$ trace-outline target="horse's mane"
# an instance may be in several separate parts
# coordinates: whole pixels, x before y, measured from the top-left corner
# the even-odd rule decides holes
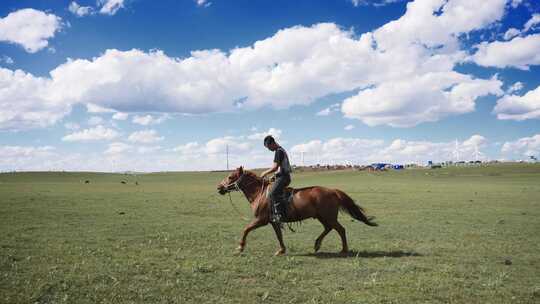
[[[252,178],[259,182],[262,182],[262,180],[257,174],[253,172],[248,170],[244,170],[243,172],[246,176],[247,175]],[[266,186],[269,182],[265,180],[264,183]]]

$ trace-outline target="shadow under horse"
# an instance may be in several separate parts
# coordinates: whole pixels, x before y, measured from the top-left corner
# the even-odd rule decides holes
[[[293,189],[292,201],[287,207],[287,213],[286,222],[296,222],[311,218],[315,218],[320,221],[324,229],[313,245],[316,253],[319,249],[325,236],[334,228],[339,234],[342,242],[342,254],[348,254],[348,248],[345,229],[338,221],[338,211],[341,209],[345,211],[352,217],[370,226],[379,226],[373,221],[373,217],[368,217],[363,209],[358,205],[344,191],[318,186]],[[275,255],[281,255],[286,252],[281,229],[279,225],[270,221],[270,200],[265,196],[270,183],[262,179],[252,172],[239,167],[221,181],[217,187],[218,192],[223,195],[232,191],[241,191],[247,199],[255,217],[244,229],[238,249],[241,253],[246,245],[246,238],[250,231],[266,225],[271,224],[276,234],[280,247]]]

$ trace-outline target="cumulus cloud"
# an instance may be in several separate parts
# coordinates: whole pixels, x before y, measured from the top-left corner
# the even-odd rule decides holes
[[[201,146],[196,142],[189,142],[189,143],[181,145],[178,146],[172,149],[173,152],[178,152],[182,154],[190,155],[191,154],[195,154],[200,152]]]
[[[102,14],[111,15],[115,15],[119,9],[124,8],[124,0],[98,0],[98,4],[102,6],[99,12]]]
[[[0,130],[22,130],[30,128],[39,128],[48,126],[54,124],[71,111],[71,105],[61,102],[57,102],[49,98],[49,80],[44,78],[34,76],[19,70],[13,71],[4,68],[0,68]]]
[[[4,63],[10,65],[14,64],[14,60],[10,57],[6,55],[2,55],[0,58],[0,63]]]
[[[265,132],[258,132],[251,134],[247,136],[248,139],[258,141],[262,141],[267,135],[271,135],[272,136],[277,140],[279,140],[281,136],[282,132],[282,130],[274,128],[270,128]]]
[[[159,135],[155,130],[144,130],[142,131],[137,131],[132,133],[128,138],[129,141],[136,143],[153,143],[161,141],[165,138],[160,136]]]
[[[198,7],[209,7],[212,3],[207,0],[194,0]]]
[[[80,125],[77,123],[72,122],[68,122],[64,124],[64,127],[69,130],[76,130],[80,129]]]
[[[106,141],[111,140],[117,138],[120,134],[113,129],[106,128],[101,125],[95,126],[97,127],[87,129],[67,135],[62,138],[63,141],[73,142],[98,141]]]
[[[518,81],[519,82],[516,82],[511,86],[507,89],[506,94],[510,94],[514,92],[520,91],[524,87],[523,83]]]
[[[523,31],[526,32],[533,28],[540,23],[540,14],[533,14],[531,18],[528,20],[524,26],[524,27]]]
[[[515,141],[507,142],[504,143],[501,149],[501,152],[507,154],[513,154],[523,156],[538,156],[540,153],[540,134],[533,135],[535,136],[521,138]]]
[[[386,124],[394,126],[410,126],[472,111],[477,98],[489,94],[500,94],[501,82],[497,79],[479,79],[454,71],[455,65],[465,60],[467,56],[460,48],[459,35],[483,28],[499,20],[504,12],[504,0],[495,0],[480,4],[463,0],[434,0],[408,2],[406,14],[374,31],[360,35],[331,23],[316,24],[309,27],[297,26],[280,30],[272,36],[247,46],[225,51],[215,49],[194,51],[187,58],[173,58],[158,50],[147,52],[136,50],[122,51],[111,49],[92,59],[71,59],[52,70],[46,79],[27,74],[25,82],[42,82],[43,93],[33,98],[26,97],[33,93],[17,89],[17,94],[24,96],[34,106],[43,103],[37,112],[50,119],[41,121],[42,126],[57,121],[49,113],[57,113],[60,118],[75,104],[92,104],[108,110],[122,112],[185,113],[192,114],[255,109],[267,106],[279,109],[308,104],[328,94],[359,91],[342,105],[341,109],[345,116],[358,119],[370,125]],[[0,125],[15,125],[27,119],[11,116],[0,119]],[[405,97],[397,96],[397,90],[391,87],[399,87],[407,90]],[[420,88],[421,93],[415,94],[414,87],[425,84],[433,86]],[[20,117],[25,112],[12,105]],[[26,125],[36,125],[30,118]],[[367,96],[380,99],[367,100]],[[123,1],[113,2],[121,6]],[[0,97],[0,103],[7,103]]]
[[[77,3],[78,2],[72,1],[69,6],[68,9],[69,11],[78,17],[81,17],[89,15],[94,14],[94,10],[92,7],[88,6],[82,6]]]
[[[511,0],[511,6],[512,8],[516,8],[524,1],[522,0]]]
[[[89,113],[112,113],[116,112],[115,110],[108,108],[103,107],[92,103],[87,103],[86,105],[88,114]]]
[[[127,120],[129,116],[129,114],[127,113],[118,112],[116,113],[111,117],[115,120]]]
[[[53,14],[49,14],[35,9],[28,8],[16,11],[9,14],[5,17],[0,19],[0,41],[5,41],[23,46],[26,51],[30,53],[34,53],[48,46],[48,40],[54,37],[56,32],[60,30],[62,26],[61,18]]]
[[[121,142],[114,142],[109,144],[107,150],[104,151],[104,154],[113,155],[121,154],[130,151],[132,148],[132,146]]]
[[[503,38],[505,39],[503,40],[509,40],[517,36],[521,33],[518,29],[514,28],[509,28],[505,33]]]
[[[332,113],[339,111],[340,107],[340,105],[341,104],[337,103],[332,105],[331,106],[324,109],[316,113],[317,116],[327,116],[331,114]]]
[[[361,91],[356,95],[345,100],[342,106],[342,110],[346,117],[359,119],[370,126],[385,124],[396,127],[410,127],[422,122],[436,121],[445,116],[452,114],[460,114],[473,111],[475,107],[475,101],[478,97],[490,94],[495,94],[499,95],[503,93],[501,89],[502,82],[495,78],[490,80],[474,79],[472,77],[454,72],[442,72],[425,74],[414,78],[386,83],[379,86]]]
[[[132,120],[133,123],[145,126],[159,124],[163,122],[169,118],[170,117],[166,115],[162,115],[159,117],[155,117],[151,115],[145,115],[139,116],[141,115],[135,115]]]
[[[304,143],[295,145],[290,149],[292,161],[298,163],[298,160],[303,156],[306,165],[318,164],[331,164],[364,163],[367,156],[382,148],[384,141],[380,140],[363,139],[355,138],[339,138],[333,138],[326,141],[318,140],[314,140]]]
[[[528,70],[530,65],[536,65],[540,64],[540,34],[533,34],[523,37],[516,37],[509,41],[505,41],[483,42],[476,46],[478,49],[476,53],[472,56],[472,60],[477,64],[482,66],[503,68],[508,67],[513,67],[524,70]]]
[[[380,7],[388,5],[394,3],[407,1],[405,0],[350,0],[353,5],[353,6],[357,7],[362,6],[371,6]]]
[[[93,116],[88,119],[88,124],[91,125],[99,125],[103,123],[104,121],[105,120],[101,117],[97,116]]]
[[[497,116],[498,119],[509,120],[517,120],[519,121],[529,119],[540,119],[540,85],[536,89],[529,91],[522,96],[516,95],[506,95],[497,101],[497,103],[493,111]]]
[[[431,160],[437,162],[452,160],[456,160],[456,150],[459,155],[459,160],[474,160],[477,158],[484,161],[487,157],[481,151],[487,144],[487,139],[480,135],[474,135],[464,141],[460,142],[441,142],[419,141],[411,141],[400,139],[393,140],[390,144],[385,145],[383,140],[373,140],[353,138],[334,138],[326,141],[318,140],[313,140],[306,143],[296,145],[292,147],[291,152],[298,164],[299,157],[303,154],[306,165],[321,164],[367,164],[375,162],[402,163],[415,163],[424,164]]]
[[[26,170],[29,168],[35,168],[43,163],[43,161],[55,156],[56,156],[56,149],[51,146],[40,146],[36,147],[32,146],[0,146],[0,155],[3,155],[0,159],[0,170]]]
[[[354,129],[355,128],[354,125],[350,124],[346,126],[345,125],[344,130],[349,131]]]

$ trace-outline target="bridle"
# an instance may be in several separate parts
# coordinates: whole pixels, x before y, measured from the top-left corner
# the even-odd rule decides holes
[[[242,190],[240,184],[244,176],[244,173],[242,173],[238,179],[237,179],[233,182],[227,185],[223,185],[225,193],[229,193],[233,191],[240,191]]]
[[[242,188],[253,183],[258,182],[255,180],[251,180],[248,184],[244,185],[241,184],[243,179],[244,178],[246,174],[242,173],[239,178],[235,181],[227,185],[223,185],[225,193],[229,193],[235,191],[243,191],[243,189]],[[264,181],[263,183],[263,188],[264,186]]]
[[[245,175],[246,174],[242,173],[239,178],[235,181],[227,185],[222,185],[223,187],[224,192],[229,194],[229,201],[232,207],[235,211],[241,218],[242,219],[248,221],[246,220],[250,220],[242,215],[242,214],[236,207],[233,203],[232,200],[230,193],[231,192],[235,191],[239,191],[243,192],[243,191],[241,183]],[[252,180],[250,184],[254,182],[256,182],[256,180]],[[264,181],[263,183],[262,182],[264,188]],[[247,185],[242,185],[245,186]]]

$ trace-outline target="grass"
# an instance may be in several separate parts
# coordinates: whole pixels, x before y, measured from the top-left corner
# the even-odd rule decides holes
[[[351,253],[345,257],[335,254],[341,249],[338,234],[334,231],[327,236],[319,254],[313,254],[313,244],[323,227],[315,220],[305,221],[295,233],[285,232],[288,254],[283,257],[272,257],[278,246],[273,231],[268,225],[249,234],[246,252],[240,255],[234,253],[245,222],[234,211],[224,197],[215,195],[216,184],[224,177],[225,173],[165,173],[128,176],[117,174],[73,173],[28,173],[0,174],[0,303],[371,303],[540,303],[540,165],[515,164],[472,168],[456,168],[375,173],[346,171],[336,172],[299,173],[294,175],[293,186],[321,185],[343,189],[371,214],[375,215],[380,226],[373,228],[352,220],[345,214],[339,216],[347,231]],[[250,216],[247,201],[239,194],[233,194],[233,201],[245,216]]]

